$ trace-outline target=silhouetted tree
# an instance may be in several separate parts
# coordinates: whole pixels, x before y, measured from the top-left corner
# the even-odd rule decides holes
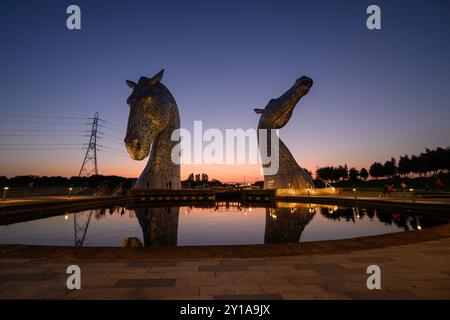
[[[408,155],[404,155],[406,156],[401,156],[398,163],[398,173],[404,177],[407,177],[411,171],[411,161]]]
[[[392,157],[390,161],[386,161],[383,167],[384,175],[385,176],[389,176],[387,177],[391,178],[397,174],[397,171],[396,160],[393,158]]]
[[[356,168],[353,167],[349,170],[348,175],[350,180],[353,181],[357,181],[360,173]]]
[[[339,178],[345,180],[349,179],[348,178],[349,173],[348,171],[348,167],[346,163],[344,166],[339,166],[337,170],[338,170]]]
[[[376,179],[380,178],[385,176],[384,172],[384,168],[382,164],[378,162],[374,162],[370,167],[369,170],[370,176],[374,177]]]
[[[369,176],[369,174],[367,170],[364,167],[360,170],[359,175],[363,180],[367,180]]]

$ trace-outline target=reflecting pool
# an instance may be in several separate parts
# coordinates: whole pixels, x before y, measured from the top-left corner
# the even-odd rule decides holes
[[[222,202],[207,206],[153,207],[116,207],[105,209],[96,209],[60,215],[46,218],[0,226],[0,244],[24,244],[39,245],[119,247],[131,243],[147,246],[163,245],[180,246],[255,244],[301,242],[351,238],[420,229],[448,223],[447,219],[437,218],[427,215],[391,210],[379,210],[366,208],[279,202],[274,207],[250,207],[235,203]]]

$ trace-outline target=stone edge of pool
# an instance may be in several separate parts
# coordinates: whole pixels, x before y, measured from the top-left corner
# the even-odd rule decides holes
[[[23,259],[68,261],[81,260],[101,261],[106,260],[169,260],[212,259],[244,259],[289,256],[336,254],[398,246],[421,242],[434,241],[450,237],[450,224],[425,229],[356,238],[351,239],[319,241],[299,243],[250,245],[206,246],[182,246],[166,247],[160,246],[145,248],[90,247],[81,248],[48,246],[18,245],[0,245],[0,259]]]

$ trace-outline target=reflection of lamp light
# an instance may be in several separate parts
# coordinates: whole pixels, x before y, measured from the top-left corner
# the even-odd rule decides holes
[[[417,215],[415,220],[416,220],[417,229],[420,230],[422,229],[421,224],[420,226],[420,221],[418,216]]]
[[[4,189],[2,200],[3,202],[6,198],[6,194],[9,188],[10,187],[5,186]]]

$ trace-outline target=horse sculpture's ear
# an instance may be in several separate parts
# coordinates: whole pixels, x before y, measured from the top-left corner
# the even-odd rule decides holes
[[[137,85],[135,82],[128,80],[126,80],[127,85],[131,88],[134,89]]]
[[[262,114],[264,110],[264,109],[255,108],[254,110],[256,114]]]
[[[164,71],[164,69],[163,69],[154,76],[150,79],[150,84],[153,85],[159,83],[162,79]]]

